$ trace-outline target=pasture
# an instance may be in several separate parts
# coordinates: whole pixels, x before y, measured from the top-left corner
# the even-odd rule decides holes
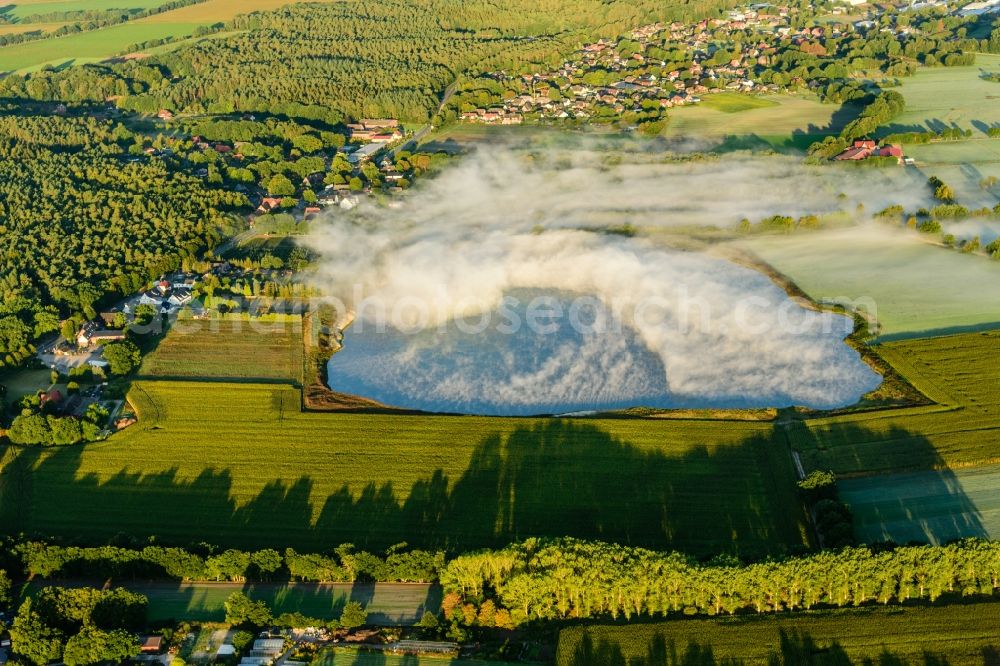
[[[800,452],[806,469],[830,469],[842,475],[858,475],[916,470],[945,470],[1000,463],[1000,451],[996,446],[1000,432],[1000,364],[995,362],[997,350],[1000,346],[1000,331],[985,332],[891,342],[880,345],[878,352],[913,385],[937,404],[931,406],[845,414],[813,419],[790,426],[787,432],[792,447]],[[962,500],[961,486],[938,484],[942,495],[959,495],[951,501]],[[976,508],[963,499],[965,513],[974,513]]]
[[[941,543],[964,537],[1000,538],[1000,464],[967,469],[930,471],[842,480],[839,484],[840,497],[853,510],[855,535],[859,541],[867,543],[890,540],[900,543],[914,541]]]
[[[222,379],[235,381],[250,380],[279,380],[301,382],[303,366],[302,323],[300,317],[291,315],[270,321],[237,317],[196,320],[177,320],[164,338],[160,339],[156,348],[145,356],[138,373],[140,377]]]
[[[983,136],[987,127],[1000,126],[1000,84],[981,79],[981,73],[1000,71],[1000,55],[977,54],[975,66],[919,68],[914,76],[901,79],[902,84],[895,89],[903,95],[906,103],[904,113],[879,130],[881,135],[899,131],[923,131],[927,129],[939,130],[949,127],[972,129],[976,135]]]
[[[587,666],[598,663],[608,666],[673,666],[678,663],[711,665],[734,662],[747,665],[783,663],[790,664],[994,664],[1000,656],[1000,640],[995,631],[1000,622],[1000,602],[934,607],[886,608],[875,607],[833,611],[802,612],[791,615],[680,621],[612,626],[573,627],[560,632],[556,666]]]
[[[772,95],[757,97],[722,93],[715,95],[706,95],[701,103],[669,110],[669,122],[665,133],[667,137],[694,138],[756,137],[760,143],[778,148],[785,147],[803,148],[828,135],[838,133],[857,113],[857,109],[847,105],[840,107],[830,104],[824,104],[812,98],[784,95]],[[746,98],[739,104],[733,101],[733,97]],[[714,101],[718,96],[722,101]]]
[[[723,551],[749,556],[784,552],[807,541],[793,487],[794,473],[787,448],[768,422],[692,420],[552,419],[301,413],[299,391],[290,386],[204,382],[136,381],[129,396],[141,422],[99,444],[53,450],[24,449],[4,467],[0,482],[0,524],[7,530],[62,537],[87,543],[102,542],[117,535],[156,536],[164,543],[211,542],[226,546],[325,549],[343,542],[381,549],[405,540],[414,546],[467,550],[479,546],[494,546],[533,536],[577,536],[711,555]]]
[[[1000,264],[981,256],[970,256],[928,243],[917,233],[858,228],[783,236],[762,236],[740,243],[792,280],[815,300],[857,305],[876,317],[881,326],[880,333],[883,339],[934,334],[1000,324]],[[956,289],[954,285],[976,285],[976,289]],[[948,280],[934,279],[939,275],[948,275]]]

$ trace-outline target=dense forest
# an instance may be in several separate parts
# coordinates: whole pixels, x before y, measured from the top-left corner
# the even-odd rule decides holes
[[[60,317],[79,312],[91,318],[103,298],[133,293],[162,272],[180,266],[181,260],[216,244],[234,222],[226,212],[246,204],[245,195],[208,187],[204,181],[157,160],[143,159],[129,154],[137,136],[121,124],[110,120],[9,115],[0,117],[0,364],[16,364],[28,355],[31,339],[58,328]]]

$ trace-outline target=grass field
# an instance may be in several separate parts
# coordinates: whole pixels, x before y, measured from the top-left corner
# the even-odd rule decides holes
[[[971,256],[925,243],[917,234],[853,228],[844,230],[786,236],[763,236],[746,241],[744,245],[782,273],[788,276],[814,299],[860,304],[877,316],[883,336],[894,337],[920,335],[1000,323],[1000,263],[978,256]],[[976,285],[975,289],[956,289],[956,285]],[[947,276],[946,280],[930,276]]]
[[[0,520],[3,529],[96,542],[122,534],[145,536],[155,533],[165,542],[203,541],[242,547],[276,546],[323,550],[343,541],[367,547],[386,547],[404,540],[413,545],[467,549],[536,536],[579,536],[708,554],[725,551],[749,555],[783,551],[804,541],[800,510],[792,490],[794,474],[786,446],[774,436],[772,423],[752,422],[633,420],[561,420],[301,413],[299,391],[289,386],[194,382],[136,381],[130,396],[141,422],[101,444],[44,451],[25,449],[3,469]]]
[[[604,666],[673,666],[683,664],[711,665],[734,660],[741,664],[829,665],[872,664],[896,665],[995,664],[1000,657],[1000,641],[996,629],[1000,624],[1000,602],[938,607],[871,608],[717,620],[685,620],[645,625],[578,627],[560,631],[556,666],[587,666],[600,663]]]
[[[26,370],[10,371],[0,376],[0,385],[6,388],[5,402],[14,403],[26,395],[35,393],[39,390],[48,388],[51,384],[51,371],[46,369]]]
[[[705,107],[725,113],[735,113],[754,109],[776,107],[779,103],[770,98],[734,93],[720,93],[706,96],[701,103]]]
[[[346,648],[328,648],[321,651],[313,661],[311,666],[506,666],[511,662],[486,661],[475,659],[455,659],[439,657],[422,657],[411,655],[406,656],[368,652],[362,652]]]
[[[238,380],[282,380],[300,382],[303,368],[302,326],[300,317],[294,316],[285,321],[271,323],[239,319],[181,320],[176,322],[154,350],[145,356],[139,371],[140,377],[207,378]]]
[[[980,75],[985,71],[993,72],[1000,70],[1000,55],[977,54],[975,65],[966,67],[919,68],[915,76],[902,79],[902,85],[896,88],[905,98],[906,106],[904,113],[888,125],[881,128],[879,132],[885,134],[897,131],[921,131],[927,129],[939,130],[948,127],[958,127],[972,130],[981,136],[987,127],[1000,125],[1000,85],[982,79]]]
[[[807,469],[830,469],[841,474],[881,473],[922,469],[951,469],[1000,463],[1000,364],[995,361],[1000,344],[1000,330],[942,337],[900,341],[881,345],[879,353],[916,387],[938,404],[933,406],[848,414],[810,420],[788,430],[789,442],[798,450]],[[956,495],[952,502],[962,499],[961,488],[943,486],[942,494]],[[963,512],[974,516],[977,510],[966,497]]]
[[[840,498],[850,506],[853,513],[855,533],[858,540],[866,543],[888,540],[903,543],[914,541],[940,543],[963,537],[976,536],[994,539],[1000,537],[1000,464],[968,469],[931,471],[842,480],[839,484]]]
[[[132,582],[118,581],[117,584],[144,595],[149,599],[148,618],[151,623],[173,620],[208,622],[223,622],[225,618],[224,602],[235,592],[242,592],[253,599],[265,601],[276,615],[286,612],[300,612],[306,616],[327,620],[337,618],[347,601],[358,601],[366,607],[371,621],[380,625],[415,624],[427,610],[437,613],[442,599],[440,587],[425,584],[365,583],[318,584],[314,583],[196,583]],[[45,584],[32,584],[26,592],[31,595]],[[71,582],[60,582],[65,585],[76,584]]]
[[[701,104],[673,109],[669,112],[669,122],[666,132],[667,137],[696,138],[701,137],[714,138],[747,136],[757,138],[760,143],[777,147],[803,148],[827,135],[838,133],[842,127],[856,116],[858,110],[849,106],[840,107],[807,98],[782,95],[759,97],[738,96],[731,93],[721,93],[717,95],[707,95]],[[745,103],[738,105],[732,101],[732,97],[745,97]],[[722,102],[711,101],[716,97],[722,97]]]

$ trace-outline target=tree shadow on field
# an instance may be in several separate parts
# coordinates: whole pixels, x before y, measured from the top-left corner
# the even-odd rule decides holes
[[[531,537],[576,537],[686,552],[703,558],[726,552],[749,560],[802,549],[807,538],[806,515],[795,493],[795,476],[785,434],[761,423],[758,433],[736,443],[708,446],[695,442],[673,454],[654,446],[633,444],[610,433],[629,421],[548,420],[526,421],[511,430],[481,435],[464,472],[456,478],[432,467],[408,489],[397,489],[391,481],[360,486],[348,479],[328,497],[318,496],[315,485],[322,461],[295,457],[293,442],[288,458],[273,462],[262,460],[255,470],[205,467],[196,477],[184,477],[179,466],[153,474],[137,471],[143,454],[116,449],[114,441],[98,445],[115,454],[111,461],[132,460],[108,476],[80,472],[85,447],[66,447],[53,450],[23,449],[0,477],[0,531],[63,539],[83,544],[115,542],[140,545],[153,536],[158,543],[187,546],[200,543],[248,549],[293,547],[301,551],[328,551],[341,542],[379,550],[404,541],[414,547],[443,548],[456,552],[482,547],[494,547]],[[937,458],[929,441],[911,433],[899,433],[911,460],[933,463]],[[686,422],[634,421],[634,429],[690,429]],[[234,473],[257,475],[264,488],[246,497],[247,478],[234,479]],[[956,494],[959,508],[974,517],[974,508],[962,504],[960,485],[942,485],[942,492]],[[873,433],[859,430],[844,434],[851,441],[879,441]],[[375,440],[347,443],[356,452],[362,443],[383,454],[386,444]],[[386,464],[384,455],[373,456],[371,465]],[[211,438],[206,434],[205,457],[210,459]],[[169,428],[155,436],[169,438]],[[443,440],[441,447],[460,445]]]
[[[926,636],[926,645],[919,657],[895,652],[885,646],[873,649],[872,653],[850,656],[838,639],[818,639],[804,631],[779,629],[775,637],[768,639],[755,634],[753,639],[734,641],[733,636],[716,646],[707,640],[690,640],[682,647],[674,637],[668,638],[661,631],[649,636],[638,627],[640,639],[633,636],[618,641],[613,634],[625,635],[622,629],[609,632],[585,630],[575,645],[565,646],[561,635],[557,662],[561,666],[732,666],[748,663],[767,663],[771,666],[947,666],[951,663],[947,654],[934,651],[935,636]],[[982,660],[962,662],[993,666],[992,656],[998,651],[994,645],[982,649]]]

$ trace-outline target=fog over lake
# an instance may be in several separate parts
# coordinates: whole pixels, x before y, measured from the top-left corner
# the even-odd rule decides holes
[[[646,154],[624,156],[644,163],[607,164],[586,152],[568,157],[492,149],[461,160],[393,207],[370,205],[322,217],[306,243],[318,254],[314,280],[342,317],[354,319],[329,367],[331,388],[404,408],[489,414],[541,414],[631,407],[778,407],[792,405],[826,408],[850,405],[881,380],[844,341],[853,326],[850,318],[802,307],[765,275],[701,246],[666,243],[657,234],[711,222],[735,228],[742,214],[755,220],[767,215],[841,211],[843,215],[860,215],[858,192],[866,192],[868,207],[879,203],[871,191],[906,191],[902,171],[875,177],[848,170],[806,169],[796,160],[742,156],[701,161],[652,163]],[[477,334],[465,332],[488,312],[501,322],[513,315],[524,322],[532,299],[540,295],[558,297],[564,311],[581,298],[589,298],[594,316],[614,324],[594,331],[561,318],[546,334],[525,325],[505,333],[490,325]],[[518,308],[505,300],[519,298]]]

